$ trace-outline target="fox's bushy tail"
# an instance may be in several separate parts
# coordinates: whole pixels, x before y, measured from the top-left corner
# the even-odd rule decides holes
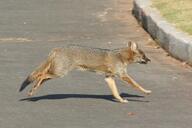
[[[32,81],[29,75],[25,80],[26,81],[22,81],[24,82],[22,83],[20,88],[19,91],[20,92],[24,90],[29,84],[33,82],[33,79]]]

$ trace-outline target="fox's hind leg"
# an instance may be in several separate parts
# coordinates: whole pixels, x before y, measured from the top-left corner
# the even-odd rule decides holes
[[[37,90],[37,89],[40,85],[42,82],[42,80],[38,80],[33,86],[31,90],[28,92],[28,96],[32,96],[33,95],[35,90]]]
[[[53,75],[45,74],[46,75],[41,75],[37,80],[33,87],[32,88],[28,93],[28,96],[32,96],[34,93],[42,84],[44,82],[47,80],[54,78],[54,76]]]
[[[43,82],[47,81],[47,80],[59,77],[63,77],[64,76],[71,70],[72,70],[72,67],[68,66],[68,68],[63,68],[59,70],[53,70],[55,71],[50,74],[51,73],[43,73],[39,75],[37,79],[35,84],[33,85],[32,89],[28,92],[28,96],[32,96],[37,89],[41,86]],[[55,75],[52,75],[53,74]]]

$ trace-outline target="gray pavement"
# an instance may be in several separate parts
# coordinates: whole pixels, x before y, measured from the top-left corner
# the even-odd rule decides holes
[[[138,24],[135,19],[131,14],[132,5],[132,1],[124,0],[42,0],[29,0],[31,1],[21,0],[17,1],[13,0],[0,1],[0,78],[1,82],[0,89],[0,128],[82,128],[178,128],[190,128],[192,125],[192,78],[192,69],[167,55],[163,50],[158,48],[149,36]],[[86,46],[112,49],[126,46],[126,40],[133,40],[138,42],[152,61],[147,65],[132,64],[128,68],[129,74],[139,83],[144,87],[153,91],[152,95],[146,96],[130,87],[126,87],[124,83],[118,79],[116,79],[117,84],[122,96],[130,101],[126,104],[121,104],[113,101],[111,94],[102,76],[87,72],[74,71],[62,79],[57,79],[49,81],[38,91],[34,97],[25,100],[28,87],[24,92],[20,93],[18,91],[21,83],[30,72],[45,59],[50,50],[55,47],[64,46],[68,44],[78,44]]]

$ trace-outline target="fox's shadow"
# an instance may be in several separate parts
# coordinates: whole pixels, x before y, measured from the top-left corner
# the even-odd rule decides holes
[[[102,99],[116,102],[113,97],[112,95],[103,95],[87,94],[50,94],[48,95],[39,96],[35,97],[31,97],[22,99],[19,100],[22,101],[30,101],[35,102],[41,100],[57,100],[61,99],[74,98],[81,98],[85,99],[87,98],[98,99]],[[125,93],[122,93],[121,96],[122,97],[127,99],[128,97],[128,102],[129,101],[142,102],[148,102],[150,101],[146,101],[135,99],[129,99],[130,98],[144,98],[144,96],[136,95],[129,94]]]

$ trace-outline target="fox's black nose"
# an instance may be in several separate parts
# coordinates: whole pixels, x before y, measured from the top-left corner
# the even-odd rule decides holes
[[[146,57],[145,60],[148,62],[152,61],[150,59]]]

